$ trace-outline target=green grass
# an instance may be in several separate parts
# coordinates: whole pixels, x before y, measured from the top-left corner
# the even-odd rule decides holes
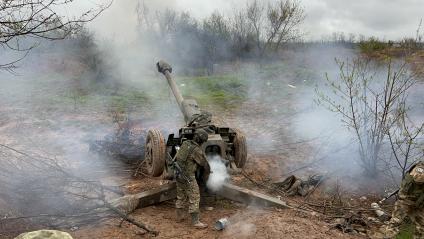
[[[414,225],[410,223],[409,223],[401,226],[399,234],[396,237],[396,239],[411,239],[413,238],[413,234],[415,229]]]
[[[52,111],[62,110],[83,109],[93,109],[106,107],[118,113],[125,114],[129,109],[133,110],[150,108],[154,105],[169,104],[169,97],[174,100],[173,96],[169,92],[169,88],[166,84],[162,84],[157,87],[144,86],[134,87],[123,85],[117,90],[101,86],[81,89],[67,86],[68,87],[59,88],[45,94],[37,94],[37,99],[32,99],[43,105],[49,106]],[[214,107],[228,108],[244,101],[247,97],[247,86],[243,82],[240,76],[231,74],[232,75],[226,75],[195,77],[180,77],[175,79],[179,88],[185,98],[192,98],[196,100],[201,108]],[[38,85],[37,88],[48,88],[52,82],[61,80],[49,78],[49,85],[44,81],[42,85]]]
[[[112,86],[101,84],[87,84],[81,85],[75,84],[75,79],[72,83],[71,79],[52,74],[53,75],[46,75],[37,79],[37,84],[29,90],[32,91],[30,100],[27,104],[32,104],[44,107],[44,112],[57,112],[80,109],[87,110],[94,110],[92,109],[102,110],[106,108],[119,112],[127,112],[128,108],[135,109],[145,107],[149,107],[151,103],[147,94],[143,89],[121,85],[116,90]]]
[[[249,87],[257,87],[259,92],[263,92],[263,96],[256,96],[269,99],[269,103],[274,103],[272,99],[286,94],[288,98],[293,91],[287,84],[294,84],[299,88],[305,85],[315,77],[314,72],[303,67],[294,67],[279,61],[256,68],[253,68],[246,72],[243,71],[220,75],[187,77],[182,76],[174,78],[184,98],[194,98],[202,109],[207,109],[211,107],[217,107],[217,109],[228,109],[236,107],[248,99]],[[175,100],[169,89],[168,85],[164,82],[154,84],[158,79],[145,80],[144,84],[133,83],[124,84],[118,83],[118,89],[114,88],[112,83],[83,83],[89,80],[66,78],[57,74],[41,76],[36,87],[38,91],[45,89],[46,94],[36,94],[32,100],[47,106],[53,111],[60,109],[80,109],[85,110],[111,108],[118,112],[125,112],[129,109],[133,110],[142,109],[156,108]]]
[[[130,107],[135,107],[143,105],[149,104],[149,100],[144,91],[141,91],[129,89],[125,89],[117,92],[116,94],[108,96],[104,96],[109,98],[111,106],[114,107],[124,109]]]
[[[177,83],[180,88],[182,93],[184,97],[196,99],[200,105],[208,106],[213,105],[217,105],[224,108],[229,107],[235,103],[239,103],[243,101],[247,98],[247,87],[239,76],[235,75],[220,75],[218,76],[187,77],[177,79]]]

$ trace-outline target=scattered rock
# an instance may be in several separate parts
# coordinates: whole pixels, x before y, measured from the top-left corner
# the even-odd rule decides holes
[[[371,206],[372,209],[374,209],[375,213],[380,221],[385,222],[383,221],[388,221],[390,219],[390,215],[389,215],[384,211],[383,211],[377,203],[372,203]]]
[[[75,226],[73,227],[72,228],[71,226],[70,231],[75,231],[79,229],[79,227]]]
[[[334,220],[334,223],[337,224],[344,224],[346,220],[345,218],[338,218]]]
[[[367,220],[371,222],[376,223],[380,222],[377,218],[373,217],[368,217]]]
[[[204,210],[208,211],[212,211],[214,208],[209,206],[204,208],[206,209]]]

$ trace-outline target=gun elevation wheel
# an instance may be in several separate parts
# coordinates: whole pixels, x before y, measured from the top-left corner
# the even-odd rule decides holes
[[[235,129],[236,133],[236,136],[233,143],[234,145],[235,154],[234,157],[235,163],[238,168],[243,168],[246,162],[247,158],[247,151],[246,138],[244,134],[239,130],[237,129]]]
[[[144,159],[146,162],[146,168],[148,175],[156,177],[161,175],[164,169],[165,165],[165,160],[166,146],[164,138],[162,134],[159,130],[155,129],[150,129],[147,136],[145,146],[145,155]]]

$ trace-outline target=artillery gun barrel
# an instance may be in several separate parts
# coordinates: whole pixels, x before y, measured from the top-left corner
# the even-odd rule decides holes
[[[184,112],[183,103],[184,99],[181,94],[175,82],[171,77],[170,73],[167,69],[164,74],[173,93],[176,99],[179,106],[180,110]]]
[[[163,74],[166,78],[169,85],[175,97],[179,107],[184,116],[186,123],[190,122],[190,121],[194,115],[199,114],[200,114],[200,111],[197,103],[195,100],[189,99],[185,100],[181,94],[178,87],[177,87],[176,83],[172,78],[170,73],[172,73],[172,67],[167,63],[163,61],[159,61],[156,65],[159,72]]]

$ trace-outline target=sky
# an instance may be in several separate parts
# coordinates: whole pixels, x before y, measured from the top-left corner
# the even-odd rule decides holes
[[[304,9],[306,14],[306,18],[302,26],[302,30],[306,33],[305,39],[310,40],[318,40],[325,36],[329,36],[334,32],[344,32],[347,36],[350,32],[357,35],[361,34],[368,37],[374,36],[387,40],[397,40],[407,37],[415,37],[420,21],[424,16],[424,0],[307,0],[299,0]],[[137,21],[136,14],[136,10],[137,2],[142,0],[114,0],[113,5],[97,19],[93,22],[89,26],[102,37],[106,38],[110,37],[119,38],[126,40],[132,40],[135,36],[135,29]],[[249,0],[144,0],[147,5],[152,9],[161,9],[168,8],[180,11],[188,11],[197,18],[201,18],[210,14],[216,10],[226,15],[231,13],[234,8],[244,7]],[[90,0],[89,3],[98,2],[105,2],[108,0]],[[278,1],[276,0],[260,0],[263,1]]]

